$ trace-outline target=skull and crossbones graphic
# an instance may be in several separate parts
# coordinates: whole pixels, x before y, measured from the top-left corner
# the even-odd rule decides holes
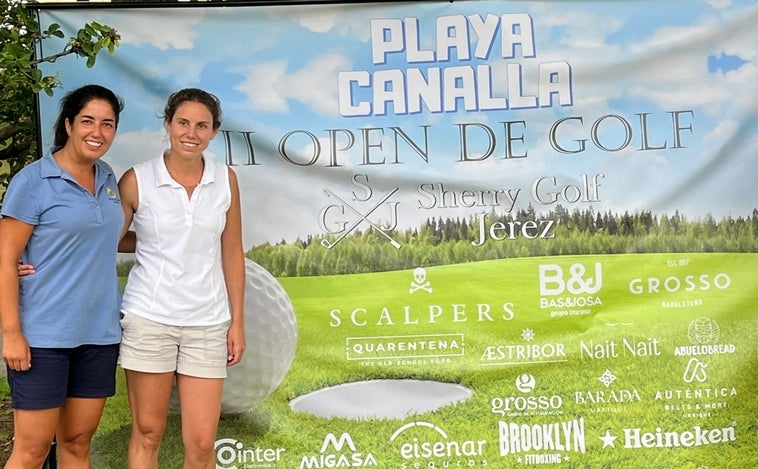
[[[429,292],[427,293],[432,293],[432,289],[430,281],[426,279],[427,275],[426,270],[423,268],[419,267],[414,270],[414,279],[410,285],[409,293],[412,294],[419,290],[423,290]]]

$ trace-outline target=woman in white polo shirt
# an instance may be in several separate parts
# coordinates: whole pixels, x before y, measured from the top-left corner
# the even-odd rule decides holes
[[[241,238],[241,214],[238,185],[235,173],[225,165],[205,158],[203,153],[221,126],[221,107],[215,95],[190,87],[170,95],[164,111],[164,124],[169,136],[170,147],[162,156],[128,169],[119,182],[125,217],[125,230],[131,223],[136,235],[135,264],[129,275],[122,302],[122,340],[118,362],[125,371],[132,418],[132,428],[127,457],[127,467],[137,469],[157,468],[160,443],[165,430],[171,392],[175,378],[179,396],[183,435],[185,468],[211,468],[216,465],[213,451],[221,405],[222,388],[227,366],[239,363],[245,348],[244,319],[244,256]]]

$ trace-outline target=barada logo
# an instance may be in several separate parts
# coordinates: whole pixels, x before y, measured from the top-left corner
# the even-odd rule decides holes
[[[606,390],[591,390],[575,391],[575,403],[578,405],[588,405],[592,413],[615,412],[621,412],[627,404],[641,401],[641,397],[639,393],[635,388],[620,389],[611,389],[611,386],[618,378],[608,368],[597,379],[605,386]]]
[[[370,453],[365,454],[358,451],[351,437],[348,433],[343,433],[338,439],[333,433],[327,434],[317,455],[304,456],[301,460],[299,469],[350,468],[375,467],[378,465],[374,456]]]
[[[483,457],[487,440],[452,440],[444,430],[435,424],[423,421],[414,421],[400,427],[391,435],[390,442],[396,442],[400,443],[399,452],[403,461],[399,469],[462,467],[471,467],[488,466],[488,461]]]
[[[568,272],[564,272],[563,268],[556,264],[543,264],[539,266],[540,302],[540,309],[554,309],[551,313],[552,317],[585,315],[590,313],[589,307],[602,305],[602,300],[596,294],[602,289],[602,266],[599,262],[594,264],[594,273],[583,264],[576,263],[569,266]]]

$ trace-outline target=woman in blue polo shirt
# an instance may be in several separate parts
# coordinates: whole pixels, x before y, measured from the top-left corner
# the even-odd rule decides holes
[[[115,267],[118,242],[124,217],[115,176],[111,167],[100,159],[110,147],[114,139],[123,102],[110,90],[98,85],[87,85],[69,93],[61,100],[61,111],[55,126],[54,148],[41,159],[27,166],[14,176],[5,194],[0,222],[0,324],[2,328],[2,357],[6,364],[14,414],[14,445],[6,468],[37,468],[42,466],[54,438],[57,442],[59,464],[63,467],[89,467],[90,443],[101,417],[106,398],[115,394],[115,374],[121,333],[119,323],[120,295]],[[35,266],[35,274],[19,278],[17,268],[18,260]]]

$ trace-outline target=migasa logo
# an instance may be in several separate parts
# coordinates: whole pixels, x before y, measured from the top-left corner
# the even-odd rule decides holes
[[[314,455],[304,456],[301,460],[299,469],[308,469],[343,468],[353,468],[374,467],[378,466],[377,462],[373,454],[360,452],[354,443],[350,434],[346,433],[342,433],[339,438],[330,432],[325,437],[318,454]]]
[[[602,264],[598,262],[594,264],[594,271],[583,264],[577,263],[570,265],[566,271],[558,264],[543,264],[539,266],[540,304],[540,308],[584,308],[592,306],[602,305],[602,301],[596,294],[601,290],[603,282]],[[574,310],[559,315],[569,315],[586,314],[586,311]]]

